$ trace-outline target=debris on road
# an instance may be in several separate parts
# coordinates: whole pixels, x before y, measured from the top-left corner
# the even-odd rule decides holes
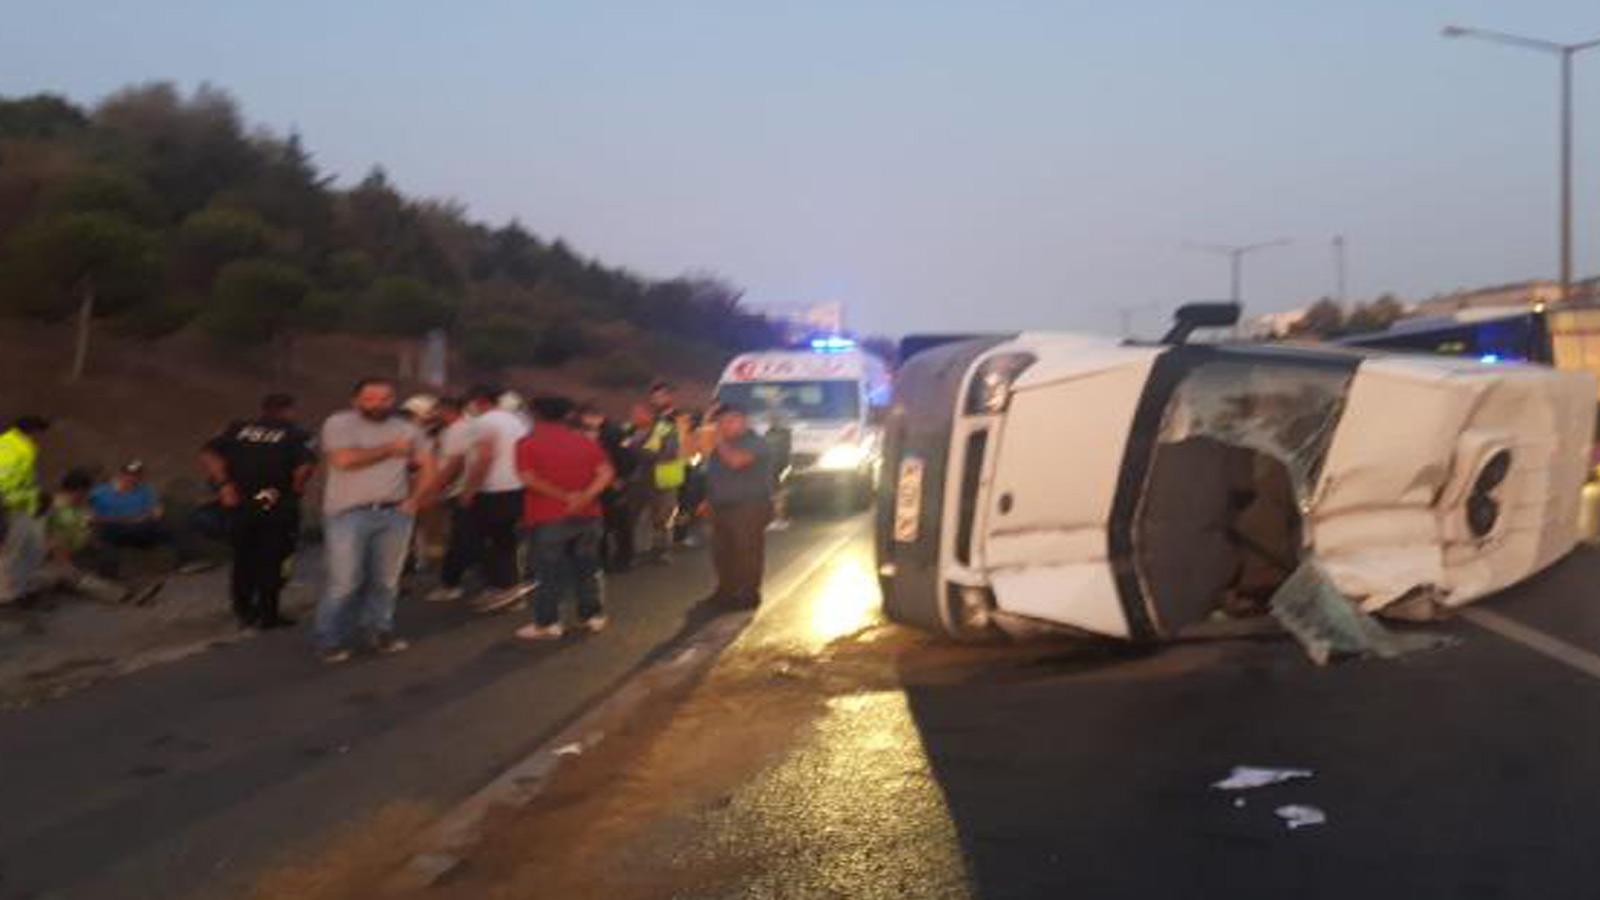
[[[556,756],[579,756],[583,751],[583,746],[581,742],[572,742],[556,748],[552,751]]]
[[[1246,766],[1235,766],[1230,774],[1226,779],[1213,783],[1213,789],[1229,791],[1248,790],[1286,782],[1297,779],[1314,777],[1313,771],[1307,769],[1273,768]],[[1243,804],[1236,802],[1236,806]]]
[[[1326,823],[1327,817],[1324,811],[1316,807],[1305,805],[1286,805],[1275,809],[1276,813],[1291,831],[1306,827],[1318,826]]]
[[[1279,587],[1270,600],[1271,613],[1287,631],[1295,637],[1310,658],[1320,667],[1341,656],[1375,656],[1387,660],[1415,652],[1449,646],[1453,641],[1445,636],[1425,633],[1397,633],[1387,629],[1343,594],[1314,559],[1307,559]]]

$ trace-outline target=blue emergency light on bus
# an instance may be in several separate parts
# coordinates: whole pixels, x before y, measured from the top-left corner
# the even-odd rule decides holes
[[[810,340],[810,346],[813,351],[826,353],[850,351],[856,348],[856,342],[848,338],[837,336],[816,337]]]

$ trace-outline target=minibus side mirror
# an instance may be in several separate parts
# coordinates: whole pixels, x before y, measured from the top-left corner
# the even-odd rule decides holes
[[[1175,311],[1173,326],[1160,342],[1171,345],[1183,344],[1194,331],[1203,328],[1226,328],[1235,326],[1240,319],[1241,307],[1237,302],[1198,302],[1183,305]]]

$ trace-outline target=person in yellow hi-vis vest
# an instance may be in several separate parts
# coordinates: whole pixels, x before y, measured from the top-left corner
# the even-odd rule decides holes
[[[19,417],[11,427],[0,434],[0,502],[10,511],[32,516],[39,512],[40,492],[37,469],[38,446],[37,437],[49,429],[49,421],[41,416],[25,415]]]
[[[645,506],[651,528],[651,546],[645,560],[658,565],[669,563],[673,537],[673,529],[679,509],[680,491],[686,481],[689,452],[688,443],[678,422],[674,387],[666,381],[656,381],[649,391],[648,408],[654,419],[647,425],[636,421],[635,446],[640,468],[649,473],[646,479],[648,490]]]
[[[648,511],[651,527],[651,544],[648,559],[651,563],[664,564],[670,561],[673,529],[679,505],[679,494],[687,475],[687,463],[686,448],[678,424],[671,419],[658,418],[651,425],[640,447],[642,457],[647,460],[651,471]]]

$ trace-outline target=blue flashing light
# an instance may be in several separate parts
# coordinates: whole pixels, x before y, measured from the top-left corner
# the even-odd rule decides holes
[[[1493,353],[1487,353],[1479,356],[1479,361],[1484,363],[1493,364],[1501,362],[1501,359],[1500,355]]]
[[[843,352],[855,349],[857,345],[855,341],[848,338],[837,336],[828,336],[810,339],[810,346],[813,351],[823,353]]]

